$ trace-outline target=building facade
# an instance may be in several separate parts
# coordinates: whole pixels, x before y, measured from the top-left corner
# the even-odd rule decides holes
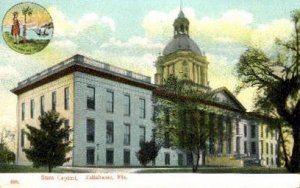
[[[276,166],[277,154],[277,133],[269,129],[267,124],[263,124],[262,120],[247,113],[243,106],[227,88],[220,88],[213,90],[209,87],[208,76],[208,62],[204,54],[193,40],[189,37],[189,21],[181,10],[174,24],[174,37],[164,50],[162,55],[158,57],[155,65],[157,69],[153,85],[149,77],[79,55],[74,56],[19,83],[17,87],[11,91],[18,96],[17,109],[17,125],[18,129],[17,154],[17,164],[23,165],[30,164],[22,150],[31,146],[25,137],[26,124],[38,126],[38,117],[46,111],[55,110],[65,118],[64,126],[70,127],[73,131],[69,136],[73,147],[72,151],[68,154],[72,159],[64,165],[77,166],[136,166],[140,165],[136,155],[142,142],[151,140],[155,126],[153,119],[153,96],[164,97],[161,93],[157,92],[158,89],[171,74],[177,78],[191,80],[199,88],[199,92],[210,92],[216,100],[211,102],[202,101],[198,103],[213,108],[225,110],[230,116],[209,113],[212,129],[230,130],[233,134],[227,134],[222,138],[209,138],[209,152],[207,158],[207,164],[216,165],[241,166],[248,164],[271,166]],[[180,166],[192,164],[191,158],[187,153],[173,147],[162,147],[155,161],[155,166]]]

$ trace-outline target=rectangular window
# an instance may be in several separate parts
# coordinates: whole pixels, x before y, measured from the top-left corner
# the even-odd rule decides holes
[[[69,109],[69,87],[66,87],[64,90],[64,109],[67,110]]]
[[[244,154],[247,154],[248,153],[247,142],[248,141],[244,141]]]
[[[271,132],[271,138],[274,139],[274,130],[269,131]]]
[[[130,165],[130,151],[128,150],[124,150],[124,157],[123,155],[124,159],[123,157],[124,161],[123,160],[124,164],[125,165]]]
[[[256,133],[255,135],[256,131],[256,127],[257,126],[253,125],[251,127],[251,138],[255,138],[256,137]]]
[[[64,128],[67,129],[69,128],[69,120],[65,120],[64,123]],[[68,132],[65,138],[65,141],[69,141],[69,134]]]
[[[266,128],[266,138],[270,137],[269,136],[269,130],[267,126]]]
[[[239,128],[239,122],[240,121],[236,120],[236,135],[239,135],[239,131],[240,133]]]
[[[106,94],[107,96],[106,95],[107,100],[106,105],[106,111],[112,113],[113,113],[114,109],[114,93],[113,91],[107,90]]]
[[[88,148],[86,151],[86,163],[89,165],[93,165],[95,160],[95,149],[93,148]]]
[[[145,99],[141,98],[139,100],[139,117],[143,119],[145,119],[146,115],[145,104]]]
[[[125,128],[124,135],[124,145],[130,145],[130,124],[124,124]]]
[[[170,154],[169,153],[165,153],[165,165],[170,165]]]
[[[255,142],[251,142],[251,152],[252,154],[256,154],[256,143]]]
[[[244,125],[244,137],[247,137],[247,127],[248,126]]]
[[[44,108],[44,103],[45,101],[44,96],[41,96],[40,99],[40,111],[41,115],[43,115],[45,111]]]
[[[145,142],[145,133],[146,135],[145,131],[145,127],[140,126],[140,131],[139,142],[141,147],[141,144]]]
[[[114,126],[113,122],[108,121],[106,125],[106,143],[108,144],[112,144],[114,141]]]
[[[114,162],[114,153],[113,149],[107,149],[106,152],[106,164],[108,165],[112,165]]]
[[[90,86],[88,86],[87,89],[88,90],[87,93],[87,108],[90,109],[94,110],[95,108],[95,88]]]
[[[126,116],[130,116],[130,96],[128,95],[124,95],[124,115]]]
[[[264,153],[264,144],[262,140],[261,142],[261,155],[265,154]]]
[[[94,142],[95,138],[95,123],[94,119],[87,119],[87,125],[86,129],[87,137],[87,142]]]
[[[25,117],[25,103],[22,103],[22,109],[21,116],[21,120],[24,121]]]
[[[21,147],[24,147],[25,143],[25,133],[24,129],[21,129]]]
[[[178,154],[178,166],[183,166],[183,155],[182,154]]]
[[[273,145],[271,142],[270,147],[271,155],[273,155],[273,148],[274,150]]]
[[[52,110],[55,111],[56,111],[56,91],[52,92]]]
[[[34,118],[34,112],[35,104],[33,99],[31,99],[30,104],[30,114],[31,118]]]
[[[240,137],[236,137],[236,150],[237,154],[240,154]]]
[[[267,142],[266,145],[266,154],[269,154],[269,146]]]

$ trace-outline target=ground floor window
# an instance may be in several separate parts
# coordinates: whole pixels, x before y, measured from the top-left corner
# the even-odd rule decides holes
[[[94,163],[94,159],[95,149],[93,148],[88,148],[86,152],[86,163],[90,165],[93,165]]]
[[[130,151],[128,150],[124,150],[124,157],[123,155],[124,159],[124,165],[130,165]]]
[[[114,163],[114,153],[113,149],[107,149],[106,152],[106,164],[111,165]]]
[[[255,142],[251,142],[251,154],[256,154],[256,143]]]
[[[248,153],[247,142],[248,141],[244,141],[244,154],[247,154]]]
[[[183,155],[182,154],[178,154],[178,164],[179,166],[183,166]]]
[[[170,165],[170,154],[169,153],[165,153],[165,165]]]

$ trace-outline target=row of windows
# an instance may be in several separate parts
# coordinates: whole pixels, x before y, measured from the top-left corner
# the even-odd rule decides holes
[[[67,88],[64,88],[64,109],[67,110],[69,109],[69,87],[65,87]],[[55,111],[56,110],[57,102],[57,96],[56,91],[53,91],[51,95],[51,109]],[[45,111],[45,96],[43,95],[41,96],[40,97],[40,114],[43,115]],[[34,118],[35,114],[35,101],[36,100],[32,99],[30,101],[30,118]],[[25,118],[25,102],[23,102],[21,108],[22,108],[21,113],[21,120],[23,121]]]
[[[265,134],[266,138],[269,138],[269,134],[273,140],[274,139],[276,134],[276,131],[272,130],[271,131],[269,127],[266,127],[265,130],[266,136]],[[261,138],[265,137],[264,136],[264,128],[262,125],[261,130]]]
[[[250,126],[251,130],[250,129],[251,136],[250,134],[251,138],[255,138],[256,134],[255,135],[256,131],[255,125],[252,125]],[[248,133],[246,132],[248,132],[247,129],[247,125],[244,125],[244,137],[247,137]]]
[[[256,146],[256,142],[254,140],[252,143],[251,141],[250,149],[250,153],[255,155],[257,152]],[[241,139],[242,138],[238,137],[236,139],[236,151],[239,155],[240,153],[240,145]],[[248,153],[248,142],[246,141],[244,141],[244,154]]]
[[[274,151],[277,153],[276,143],[274,146],[272,143],[268,144],[270,143],[265,143],[266,154],[268,155],[270,151],[271,156],[272,155],[274,154]],[[264,143],[265,142],[261,141],[261,154],[264,154]]]
[[[86,163],[89,165],[94,165],[95,163],[95,148],[87,148],[86,153]],[[106,149],[106,164],[109,165],[113,165],[114,163],[114,149],[108,148],[110,149]],[[125,149],[123,151],[123,164],[126,165],[130,165],[130,151],[131,150]],[[165,165],[170,165],[170,155],[169,153],[165,153],[164,158]],[[183,166],[183,156],[182,154],[178,154],[178,164],[179,166]],[[96,159],[97,157],[97,161],[99,161],[99,156],[97,153]]]
[[[256,142],[251,142],[251,149],[250,153],[252,154],[256,154]],[[247,154],[249,152],[248,149],[248,142],[246,141],[244,141],[244,154]]]
[[[95,140],[95,120],[93,119],[87,119],[86,130],[86,138],[87,142],[94,142]],[[106,124],[106,143],[109,144],[113,144],[114,142],[114,125],[113,121],[107,121]],[[131,125],[127,123],[124,123],[124,137],[123,144],[127,146],[130,145],[131,131]],[[140,144],[145,142],[146,130],[144,126],[140,126],[139,129],[139,142]]]
[[[269,162],[269,158],[267,156],[266,160],[266,164],[269,165],[269,164],[273,166],[276,162],[277,158],[276,158],[274,163],[274,159],[272,157],[271,159],[271,163]]]
[[[26,133],[25,135],[25,130],[23,129],[21,129],[21,147],[24,147],[25,145],[25,137]],[[65,119],[63,124],[64,126],[64,128],[68,129],[70,127],[69,122],[69,120],[67,119]],[[63,140],[68,141],[70,140],[70,136],[69,133],[68,133],[65,138],[65,139]]]
[[[95,110],[96,101],[95,100],[95,87],[89,86],[87,86],[87,100],[86,105],[87,103],[87,108],[91,110]],[[113,113],[114,111],[114,92],[111,90],[107,90],[106,93],[106,111],[110,113]],[[131,112],[131,102],[130,95],[128,94],[124,94],[123,99],[123,107],[124,115],[126,116],[130,116]],[[146,102],[144,98],[140,98],[139,101],[139,117],[144,119],[146,116],[146,111],[145,106],[146,108]]]

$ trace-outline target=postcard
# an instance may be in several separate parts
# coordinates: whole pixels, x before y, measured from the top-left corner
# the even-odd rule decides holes
[[[245,1],[231,0],[146,0],[101,0],[55,1],[45,0],[17,1],[1,1],[0,12],[1,27],[0,52],[0,187],[172,187],[300,187],[300,2],[296,0]]]

